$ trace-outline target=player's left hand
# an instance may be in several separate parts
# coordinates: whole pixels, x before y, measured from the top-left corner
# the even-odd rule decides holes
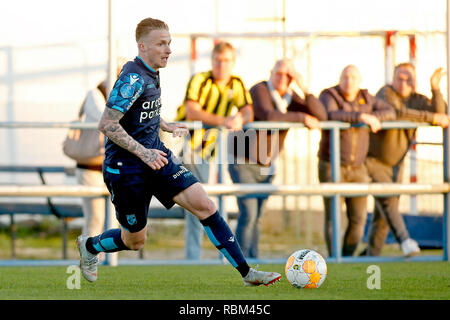
[[[188,131],[187,127],[176,127],[172,132],[172,136],[175,137],[182,137],[188,135],[189,131]]]
[[[171,132],[173,137],[181,137],[186,136],[189,132],[189,131],[186,125],[181,123],[169,123],[167,129],[166,127],[166,131]]]

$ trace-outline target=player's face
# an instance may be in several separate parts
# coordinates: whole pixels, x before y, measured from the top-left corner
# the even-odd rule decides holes
[[[413,71],[406,67],[399,67],[395,72],[392,85],[393,85],[394,90],[404,98],[406,98],[413,92],[414,84]]]
[[[361,79],[359,72],[356,68],[352,67],[348,67],[343,70],[343,71],[340,78],[339,87],[343,94],[346,96],[354,98],[357,94],[360,89]]]
[[[280,95],[284,95],[288,89],[290,83],[292,79],[290,75],[289,76],[289,71],[288,67],[285,63],[281,63],[278,68],[273,70],[271,76],[271,82],[275,90],[277,90]]]
[[[156,70],[160,68],[164,68],[167,64],[169,56],[171,53],[170,45],[171,43],[171,37],[169,31],[162,29],[158,30],[152,30],[143,40],[139,45],[140,53],[141,58],[151,67]]]
[[[226,50],[220,53],[215,53],[212,58],[212,71],[214,79],[220,81],[226,81],[230,79],[234,65],[235,59],[233,52],[230,50]]]

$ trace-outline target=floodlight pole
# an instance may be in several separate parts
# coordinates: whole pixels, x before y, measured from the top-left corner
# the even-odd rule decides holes
[[[336,262],[341,262],[342,257],[341,238],[340,240],[341,228],[341,198],[340,194],[336,194],[331,197],[332,233],[331,256],[336,259]],[[340,171],[340,128],[332,128],[330,131],[330,157],[332,182],[336,183],[340,183],[341,178]]]
[[[114,21],[113,22],[114,11],[113,4],[114,0],[108,0],[108,55],[107,78],[107,96],[109,96],[114,84],[116,79],[117,67],[117,55],[115,46]]]
[[[282,24],[283,36],[282,40],[283,46],[283,58],[286,58],[287,56],[287,48],[286,29],[286,0],[283,0],[283,9]]]
[[[107,80],[107,96],[109,97],[111,91],[116,80],[117,74],[117,56],[115,44],[115,36],[113,27],[114,23],[114,8],[113,4],[114,0],[108,0],[108,57]],[[109,196],[105,202],[105,231],[111,229],[113,226],[113,222],[115,218],[110,207],[110,201]],[[113,253],[109,253],[105,254],[105,259],[104,264],[111,266],[117,266],[118,262],[118,256],[117,252]]]
[[[392,76],[395,64],[395,36],[396,32],[394,31],[386,31],[385,34],[385,83],[387,84],[391,83],[392,79]]]

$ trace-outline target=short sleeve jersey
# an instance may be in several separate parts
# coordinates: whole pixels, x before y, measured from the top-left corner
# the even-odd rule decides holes
[[[129,135],[145,147],[155,149],[162,149],[163,145],[159,138],[161,99],[161,91],[159,77],[159,73],[147,65],[140,57],[136,57],[134,61],[130,61],[125,64],[118,78],[115,83],[105,107],[120,111],[124,114],[119,123]],[[136,156],[127,150],[117,145],[112,141],[107,139],[105,145],[105,157],[104,164],[112,168],[132,169],[146,168],[147,166]]]

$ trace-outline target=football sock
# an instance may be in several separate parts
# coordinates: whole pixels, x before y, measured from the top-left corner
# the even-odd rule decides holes
[[[109,253],[114,252],[125,250],[130,250],[123,242],[121,238],[121,229],[110,229],[99,235],[94,237],[89,237],[86,242],[86,248],[89,252],[93,254],[97,254],[100,252],[105,252]]]
[[[207,218],[200,221],[204,228],[209,239],[226,258],[241,274],[244,278],[246,276],[250,269],[246,261],[239,245],[228,225],[218,212],[217,210],[214,214]]]

